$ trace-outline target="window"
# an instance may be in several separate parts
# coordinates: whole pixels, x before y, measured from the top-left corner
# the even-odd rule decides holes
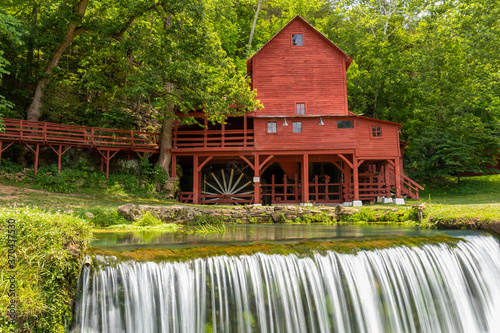
[[[270,133],[276,133],[277,131],[277,129],[276,122],[269,122],[267,123],[268,127],[267,132]]]
[[[292,34],[292,45],[295,46],[301,46],[303,45],[303,41],[302,34]]]
[[[342,121],[337,121],[337,127],[338,129],[345,128],[353,128],[353,121],[351,120],[340,120]]]
[[[304,115],[305,113],[305,103],[297,103],[296,106],[296,113],[299,115]]]
[[[293,132],[296,133],[301,133],[302,131],[302,129],[301,122],[293,122]]]
[[[377,126],[372,126],[372,137],[380,137],[382,136],[381,131],[381,127]]]

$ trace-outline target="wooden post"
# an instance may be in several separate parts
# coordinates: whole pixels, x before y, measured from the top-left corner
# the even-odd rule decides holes
[[[243,147],[247,147],[247,115],[245,112],[244,117],[244,130]]]
[[[34,167],[35,175],[37,175],[38,168],[39,154],[39,144],[36,144],[35,161]]]
[[[385,197],[387,198],[391,198],[390,184],[389,171],[389,164],[387,161],[384,165],[384,171],[385,189]]]
[[[199,204],[200,184],[200,180],[198,168],[199,161],[199,157],[195,154],[193,157],[193,204]]]
[[[225,147],[225,122],[222,122],[221,127],[221,147]]]
[[[204,117],[204,136],[203,147],[206,148],[207,146],[208,127],[208,121],[206,115]]]
[[[59,145],[58,148],[58,153],[57,151],[58,159],[58,173],[59,175],[61,171],[62,157],[62,145]]]
[[[400,160],[401,159],[397,158],[394,160],[395,166],[395,179],[396,195],[396,199],[402,198],[401,193],[401,169]]]
[[[109,157],[110,152],[108,149],[106,152],[106,178],[109,178],[109,167],[110,155]]]
[[[176,155],[172,154],[171,157],[171,176],[172,178],[176,178],[176,174],[177,164]]]
[[[356,156],[354,154],[353,156],[353,173],[354,193],[354,201],[359,201],[359,185],[358,166],[358,161]]]
[[[260,182],[260,168],[259,155],[255,153],[254,158],[254,177],[258,177],[259,181],[257,182],[254,181],[254,204],[262,204],[261,199]]]
[[[306,152],[303,156],[302,178],[302,202],[306,204],[309,200],[309,157],[307,153]]]

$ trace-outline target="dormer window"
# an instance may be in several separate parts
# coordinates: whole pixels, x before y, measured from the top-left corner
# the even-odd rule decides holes
[[[299,115],[305,115],[305,103],[296,103],[296,114]]]
[[[292,34],[292,45],[295,46],[302,46],[303,44],[303,38],[302,34]]]

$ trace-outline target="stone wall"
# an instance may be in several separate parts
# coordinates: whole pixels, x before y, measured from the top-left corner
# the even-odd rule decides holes
[[[223,220],[227,222],[250,223],[279,223],[287,220],[304,217],[306,215],[322,215],[333,219],[337,219],[339,214],[352,214],[358,212],[358,209],[347,208],[340,205],[333,207],[312,207],[290,206],[237,206],[229,208],[214,208],[214,206],[207,208],[203,208],[192,206],[177,205],[165,206],[155,206],[127,204],[119,207],[118,212],[126,218],[130,220],[136,220],[141,218],[145,212],[148,212],[165,222],[172,223],[185,223],[197,217],[203,215],[218,220]]]

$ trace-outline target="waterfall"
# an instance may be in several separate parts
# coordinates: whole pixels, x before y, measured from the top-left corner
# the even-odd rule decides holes
[[[455,246],[443,244],[418,247],[399,247],[341,255],[335,252],[312,253],[308,256],[259,254],[237,257],[221,256],[182,262],[124,262],[90,271],[90,267],[84,267],[80,276],[73,332],[133,333],[166,332],[261,332],[266,333],[299,332],[410,332],[449,333],[500,332],[500,243],[492,236],[475,235],[466,237]]]

